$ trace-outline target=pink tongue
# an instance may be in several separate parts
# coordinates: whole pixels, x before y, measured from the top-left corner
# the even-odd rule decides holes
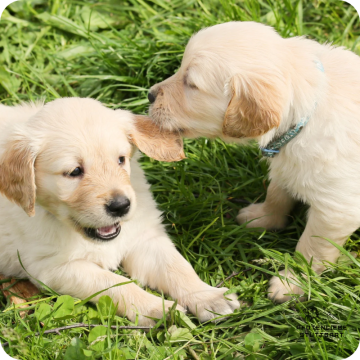
[[[116,232],[116,226],[114,225],[110,225],[112,226],[101,227],[103,228],[98,228],[97,230],[99,234],[105,236]]]

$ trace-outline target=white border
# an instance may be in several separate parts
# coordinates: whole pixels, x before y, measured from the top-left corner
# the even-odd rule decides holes
[[[0,360],[11,360],[15,358],[13,358],[8,355],[7,354],[4,349],[3,350],[1,343],[0,346]]]
[[[0,19],[3,12],[3,11],[7,6],[13,2],[15,1],[13,0],[0,0]],[[13,359],[13,358],[6,354],[5,350],[2,347],[1,342],[0,345],[0,360],[6,360]]]
[[[15,0],[0,0],[0,18],[1,16],[3,11],[7,6],[13,2],[17,1]],[[1,352],[0,354],[1,356]]]
[[[360,0],[346,0],[347,4],[348,3],[352,5],[357,11],[360,17]],[[344,1],[346,1],[344,0],[342,0]]]
[[[0,18],[3,11],[7,6],[13,2],[15,1],[13,0],[0,0]],[[360,14],[360,0],[349,0],[345,2],[347,2],[350,4],[357,10],[358,14]],[[5,360],[14,359],[5,353],[0,343],[0,360]],[[360,358],[360,343],[359,346],[355,353],[348,358],[350,360],[359,360]]]

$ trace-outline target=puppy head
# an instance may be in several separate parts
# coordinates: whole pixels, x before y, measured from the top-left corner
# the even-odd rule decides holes
[[[130,180],[130,159],[134,151],[135,142],[147,155],[166,160],[180,160],[183,155],[182,145],[175,136],[169,138],[144,117],[136,117],[129,112],[120,110],[113,111],[104,107],[97,101],[90,99],[69,98],[56,100],[47,104],[24,124],[13,129],[0,151],[0,192],[23,208],[29,216],[35,215],[35,201],[60,220],[73,227],[86,238],[101,240],[111,240],[119,234],[121,223],[131,217],[136,207],[136,196]],[[146,127],[148,121],[152,126]]]
[[[200,136],[234,138],[255,138],[279,126],[287,99],[288,88],[286,79],[282,71],[280,51],[282,47],[281,38],[269,27],[255,23],[230,22],[202,30],[191,38],[186,48],[180,69],[176,74],[164,81],[150,88],[149,99],[152,103],[150,107],[150,115],[155,123],[172,131],[179,130],[184,136],[193,137]]]

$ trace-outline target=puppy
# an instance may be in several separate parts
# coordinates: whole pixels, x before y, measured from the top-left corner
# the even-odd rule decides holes
[[[324,238],[331,239],[341,246],[360,225],[360,191],[358,187],[360,168],[360,57],[343,48],[320,44],[302,37],[283,39],[270,27],[254,22],[230,22],[204,29],[191,38],[186,48],[180,68],[176,74],[151,88],[149,94],[151,117],[155,123],[170,131],[177,131],[188,137],[206,136],[212,138],[219,137],[226,141],[241,144],[250,140],[256,140],[270,164],[270,183],[265,202],[251,205],[241,210],[237,218],[240,223],[247,223],[247,227],[263,227],[267,229],[279,229],[285,226],[289,214],[296,200],[300,200],[310,206],[306,228],[299,241],[296,248],[308,261],[312,260],[312,267],[318,274],[324,270],[324,262],[335,262],[340,252]],[[272,278],[268,295],[277,302],[289,300],[288,294],[301,294],[301,290],[295,283],[292,274],[282,272],[290,281]]]
[[[142,283],[165,293],[178,300],[178,309],[182,311],[187,308],[203,322],[212,319],[219,314],[230,314],[240,305],[234,294],[224,297],[225,288],[214,288],[201,281],[189,263],[180,255],[167,235],[161,222],[161,213],[157,209],[144,175],[133,153],[135,144],[148,155],[160,160],[175,161],[183,159],[182,142],[177,136],[159,130],[146,117],[136,116],[126,111],[108,109],[93,99],[66,98],[56,100],[45,105],[25,104],[14,107],[0,106],[0,190],[3,195],[0,199],[0,272],[7,276],[26,277],[30,275],[60,293],[84,299],[102,290],[107,290],[92,299],[96,301],[104,294],[109,295],[118,306],[118,314],[125,315],[133,322],[138,315],[138,323],[142,325],[153,325],[154,321],[148,317],[159,318],[163,315],[163,299],[145,291],[125,277],[117,275],[111,271],[119,267],[120,262],[128,274]],[[165,300],[165,310],[172,306],[174,302]],[[19,263],[18,252],[24,268]]]

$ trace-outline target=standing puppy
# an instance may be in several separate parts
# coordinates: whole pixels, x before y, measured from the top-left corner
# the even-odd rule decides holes
[[[325,45],[300,37],[283,39],[270,27],[255,22],[230,22],[202,30],[191,38],[186,48],[180,69],[176,74],[151,88],[149,98],[151,103],[150,114],[155,123],[171,131],[177,131],[188,137],[206,136],[211,138],[219,137],[226,141],[240,144],[252,139],[256,140],[270,164],[270,184],[265,202],[251,205],[241,210],[237,218],[240,223],[248,222],[247,227],[263,227],[267,229],[278,229],[285,226],[288,215],[297,199],[310,205],[307,224],[296,248],[309,261],[313,259],[312,267],[318,274],[324,270],[324,261],[335,262],[340,252],[324,238],[330,238],[340,245],[360,226],[360,189],[359,185],[360,165],[360,58],[350,51],[329,45]],[[280,303],[289,299],[288,293],[301,294],[301,289],[290,282],[286,284],[274,277],[270,283],[269,296]]]
[[[67,98],[56,100],[45,105],[33,105],[27,104],[14,107],[0,106],[0,191],[4,196],[0,196],[0,272],[6,276],[27,277],[28,273],[56,291],[83,299],[105,289],[109,289],[92,299],[96,301],[104,294],[110,295],[118,306],[118,314],[125,315],[134,322],[138,313],[140,325],[151,325],[155,322],[147,317],[161,318],[163,311],[163,298],[152,295],[127,279],[112,272],[121,263],[128,274],[144,284],[168,294],[179,302],[179,311],[186,307],[202,321],[210,320],[220,314],[228,314],[240,306],[234,294],[224,297],[225,288],[214,288],[201,281],[189,263],[180,255],[167,235],[161,222],[161,213],[157,209],[142,170],[134,156],[135,144],[148,155],[160,160],[171,161],[181,160],[183,156],[181,138],[161,131],[145,117],[135,116],[126,111],[109,109],[92,99]],[[173,301],[165,301],[165,311],[173,305]],[[18,252],[26,272],[19,262]]]

